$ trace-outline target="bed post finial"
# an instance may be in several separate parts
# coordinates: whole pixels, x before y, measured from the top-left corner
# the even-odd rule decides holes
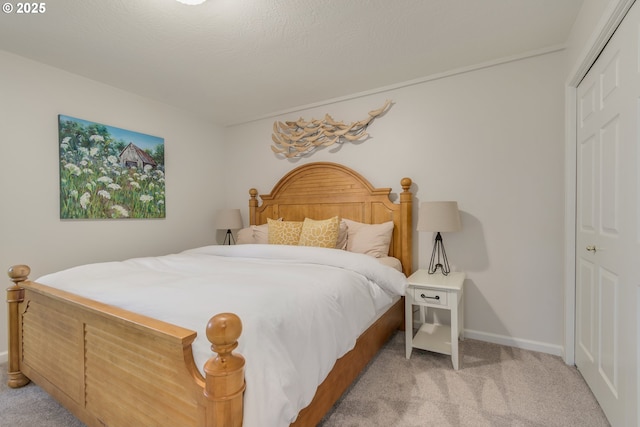
[[[30,381],[20,370],[20,326],[19,305],[24,299],[24,289],[19,285],[23,282],[27,280],[30,273],[30,268],[25,265],[16,265],[9,268],[8,275],[14,284],[7,289],[7,295],[9,331],[8,366],[8,386],[12,388],[18,388],[24,386]]]
[[[239,317],[232,313],[220,313],[211,318],[207,324],[206,333],[208,339],[212,344],[212,349],[218,355],[209,359],[204,365],[205,379],[205,385],[204,394],[208,402],[206,414],[206,427],[241,427],[243,419],[243,393],[245,389],[244,371],[245,359],[240,355],[232,353],[238,345],[237,341],[242,331],[242,325]]]
[[[402,177],[401,183],[402,189],[403,187],[403,192],[408,192],[412,184],[412,179],[407,177],[403,178]]]
[[[409,229],[405,230],[401,230],[403,246],[401,250],[402,254],[401,260],[403,267],[403,271],[407,277],[413,272],[412,265],[412,244],[413,230],[414,228],[412,218],[413,207],[412,206],[412,194],[410,190],[412,183],[412,179],[407,177],[401,179],[401,184],[403,191],[400,195],[401,215],[405,220],[404,224],[409,224]]]
[[[256,222],[257,218],[256,217],[256,213],[258,206],[258,202],[257,197],[258,193],[257,189],[253,188],[252,187],[249,191],[250,196],[249,205],[249,220],[250,220],[249,224],[252,225],[257,225]]]

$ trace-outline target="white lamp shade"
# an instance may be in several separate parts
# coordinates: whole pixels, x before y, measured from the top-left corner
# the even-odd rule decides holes
[[[443,232],[453,232],[461,230],[462,226],[459,212],[457,202],[453,201],[436,201],[432,202],[423,202],[420,206],[417,228],[418,231]]]
[[[176,0],[179,2],[188,5],[197,5],[203,3],[207,0]]]
[[[217,229],[229,230],[234,229],[241,229],[243,226],[241,214],[239,209],[222,209],[217,211],[215,220],[215,224]]]

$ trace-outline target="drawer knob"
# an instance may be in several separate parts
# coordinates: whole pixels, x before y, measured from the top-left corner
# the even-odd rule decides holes
[[[427,296],[423,293],[423,294],[419,295],[423,298],[428,299],[432,299],[439,300],[441,296],[437,295],[433,297]]]

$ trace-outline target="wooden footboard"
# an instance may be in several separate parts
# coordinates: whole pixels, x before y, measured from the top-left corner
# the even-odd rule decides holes
[[[240,427],[242,423],[244,380],[244,358],[231,353],[237,346],[242,327],[238,316],[228,313],[213,316],[207,326],[207,337],[217,355],[205,364],[203,377],[195,365],[190,345],[196,337],[195,332],[74,295],[27,280],[28,266],[15,266],[8,271],[14,285],[7,292],[9,319],[9,387],[22,387],[31,379],[89,426],[172,426]]]
[[[226,312],[215,316],[207,324],[207,337],[218,356],[210,359],[204,366],[205,378],[196,368],[191,351],[191,345],[196,336],[195,332],[74,295],[28,280],[29,267],[16,265],[8,271],[14,285],[7,290],[9,317],[9,386],[15,388],[23,386],[32,380],[90,427],[119,426],[123,425],[154,426],[241,427],[243,418],[244,358],[233,353],[242,329],[239,317]],[[338,360],[331,373],[319,387],[312,403],[301,411],[293,426],[315,426],[393,333],[402,326],[404,305],[401,299],[358,338],[355,348]]]

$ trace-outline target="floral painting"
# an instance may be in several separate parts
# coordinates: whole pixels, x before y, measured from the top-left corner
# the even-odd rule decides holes
[[[166,213],[165,200],[165,182],[164,139],[157,137],[84,120],[59,114],[60,192],[60,219],[69,219],[156,218],[164,218]]]

